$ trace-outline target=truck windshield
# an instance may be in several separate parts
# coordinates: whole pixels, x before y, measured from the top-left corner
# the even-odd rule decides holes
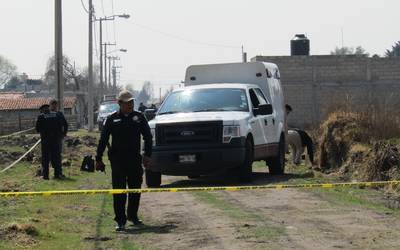
[[[242,111],[244,112],[248,111],[248,103],[246,93],[244,89],[224,88],[212,88],[210,89],[206,89],[186,90],[174,92],[166,99],[159,112],[157,115],[186,112],[202,112],[225,111]]]

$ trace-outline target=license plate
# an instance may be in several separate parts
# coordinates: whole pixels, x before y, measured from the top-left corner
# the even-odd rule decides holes
[[[196,161],[196,155],[179,155],[179,162],[182,163],[195,163]]]

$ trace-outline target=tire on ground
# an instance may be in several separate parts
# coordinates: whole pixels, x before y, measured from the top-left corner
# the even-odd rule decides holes
[[[273,175],[280,175],[284,174],[285,164],[285,143],[284,136],[282,135],[279,142],[278,151],[278,155],[275,157],[271,157],[271,158],[267,160],[267,162],[269,169],[269,173]]]
[[[244,161],[239,168],[239,178],[240,182],[251,182],[252,180],[252,166],[254,158],[254,151],[253,144],[250,138],[249,137],[246,141],[245,148],[245,159]]]

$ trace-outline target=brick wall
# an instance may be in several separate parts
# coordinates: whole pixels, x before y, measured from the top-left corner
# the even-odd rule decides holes
[[[362,56],[351,55],[341,56],[328,56],[257,56],[251,59],[251,61],[258,61],[271,62],[277,64],[281,72],[281,80],[283,85],[286,102],[292,106],[294,111],[289,117],[289,126],[304,127],[317,126],[329,113],[338,103],[351,105],[355,109],[361,109],[371,102],[382,102],[400,109],[400,58],[373,58]]]
[[[26,110],[16,111],[0,111],[0,135],[11,134],[11,133],[35,127],[36,122],[38,114],[38,110]],[[65,110],[65,117],[69,125],[69,130],[75,130],[78,128],[77,119],[78,119],[77,115],[72,115],[70,110]]]

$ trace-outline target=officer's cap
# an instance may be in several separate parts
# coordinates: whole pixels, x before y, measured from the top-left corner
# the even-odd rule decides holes
[[[127,90],[124,90],[120,92],[118,96],[118,101],[124,102],[128,102],[134,100],[134,98],[132,94]]]
[[[39,110],[42,110],[46,108],[49,108],[49,104],[44,104],[40,106]]]

